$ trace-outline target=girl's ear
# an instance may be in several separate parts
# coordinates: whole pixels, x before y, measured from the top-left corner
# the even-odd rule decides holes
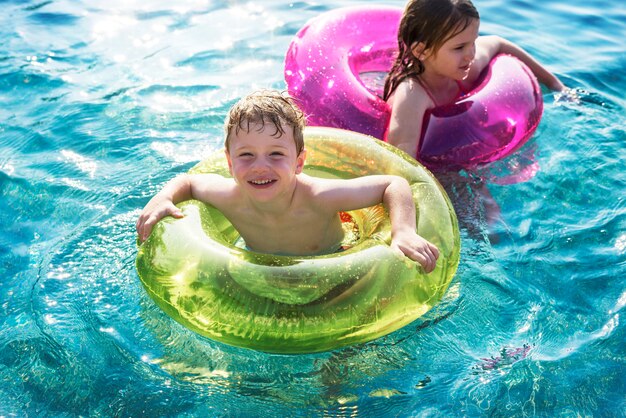
[[[426,53],[425,44],[422,42],[415,42],[411,45],[410,49],[414,57],[419,60],[423,60],[426,56],[425,51]]]
[[[298,174],[302,173],[306,158],[306,149],[303,149],[298,156],[296,162],[296,168],[295,173]]]

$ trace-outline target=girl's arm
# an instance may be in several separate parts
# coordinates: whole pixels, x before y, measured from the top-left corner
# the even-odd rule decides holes
[[[501,37],[493,35],[494,36],[481,36],[476,41],[476,55],[474,65],[481,70],[486,67],[491,59],[499,53],[503,53],[512,55],[516,57],[526,64],[536,76],[539,82],[554,91],[561,91],[566,88],[561,81],[528,53],[517,45]]]
[[[415,80],[407,79],[398,86],[391,99],[391,114],[389,126],[386,139],[387,142],[406,152],[413,157],[418,158],[418,147],[422,129],[424,116],[428,108],[429,101],[425,99],[427,95]]]

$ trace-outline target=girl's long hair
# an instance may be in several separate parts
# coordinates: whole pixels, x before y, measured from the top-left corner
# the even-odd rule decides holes
[[[422,43],[425,49],[430,49],[435,53],[446,41],[455,36],[469,26],[474,19],[479,19],[479,14],[470,0],[410,0],[407,5],[402,16],[398,32],[398,54],[390,71],[385,80],[383,99],[387,100],[402,81],[409,77],[417,77],[425,70],[421,61],[414,56],[411,50],[416,44]]]

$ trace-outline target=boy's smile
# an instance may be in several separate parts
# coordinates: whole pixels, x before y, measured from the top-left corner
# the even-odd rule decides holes
[[[252,180],[248,182],[258,187],[262,187],[270,185],[277,180],[273,180],[267,179],[269,180]]]

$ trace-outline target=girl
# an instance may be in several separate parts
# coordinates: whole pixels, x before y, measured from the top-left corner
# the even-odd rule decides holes
[[[498,36],[478,36],[479,26],[479,14],[470,0],[409,0],[401,20],[398,34],[399,54],[385,82],[384,98],[391,106],[391,117],[387,135],[388,142],[416,157],[426,111],[440,105],[451,103],[471,89],[480,74],[494,56],[500,53],[512,54],[530,67],[540,83],[555,91],[560,91],[565,88],[560,80],[518,46]]]

